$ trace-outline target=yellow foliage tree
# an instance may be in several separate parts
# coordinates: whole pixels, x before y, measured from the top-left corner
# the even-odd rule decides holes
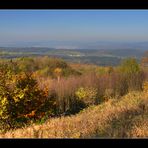
[[[62,73],[62,69],[60,68],[55,68],[54,72],[57,77],[59,83],[60,79]]]

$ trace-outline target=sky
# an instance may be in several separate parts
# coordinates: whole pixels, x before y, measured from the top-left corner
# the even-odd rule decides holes
[[[148,42],[148,10],[0,10],[0,46],[34,46],[63,47],[70,47],[74,48],[85,47],[89,46],[90,44],[94,44],[108,42]]]

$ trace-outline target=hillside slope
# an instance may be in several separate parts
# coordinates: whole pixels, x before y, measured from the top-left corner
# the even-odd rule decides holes
[[[0,138],[98,138],[103,137],[108,138],[106,137],[113,138],[125,138],[144,137],[148,137],[148,97],[146,93],[140,92],[131,92],[120,99],[112,99],[102,104],[96,106],[92,106],[80,112],[79,114],[65,117],[49,119],[47,122],[41,125],[33,125],[25,128],[19,129],[5,133],[0,133]]]

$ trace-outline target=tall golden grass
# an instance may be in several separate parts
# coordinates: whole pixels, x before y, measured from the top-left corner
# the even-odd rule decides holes
[[[145,92],[131,92],[126,95],[120,99],[111,99],[108,101],[96,106],[92,106],[82,111],[78,114],[65,117],[56,118],[52,118],[47,121],[43,125],[38,125],[34,124],[30,126],[0,134],[0,138],[100,138],[98,137],[105,138],[129,138],[148,137],[148,98]]]

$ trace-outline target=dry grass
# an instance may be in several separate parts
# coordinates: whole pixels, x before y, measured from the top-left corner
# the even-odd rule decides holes
[[[24,128],[15,130],[0,134],[0,138],[92,138],[105,137],[118,138],[141,137],[148,137],[148,103],[148,99],[144,93],[140,92],[132,92],[124,96],[121,100],[112,99],[100,105],[90,107],[80,112],[79,114],[65,117],[57,118],[51,118],[45,123],[41,125],[34,125]]]

